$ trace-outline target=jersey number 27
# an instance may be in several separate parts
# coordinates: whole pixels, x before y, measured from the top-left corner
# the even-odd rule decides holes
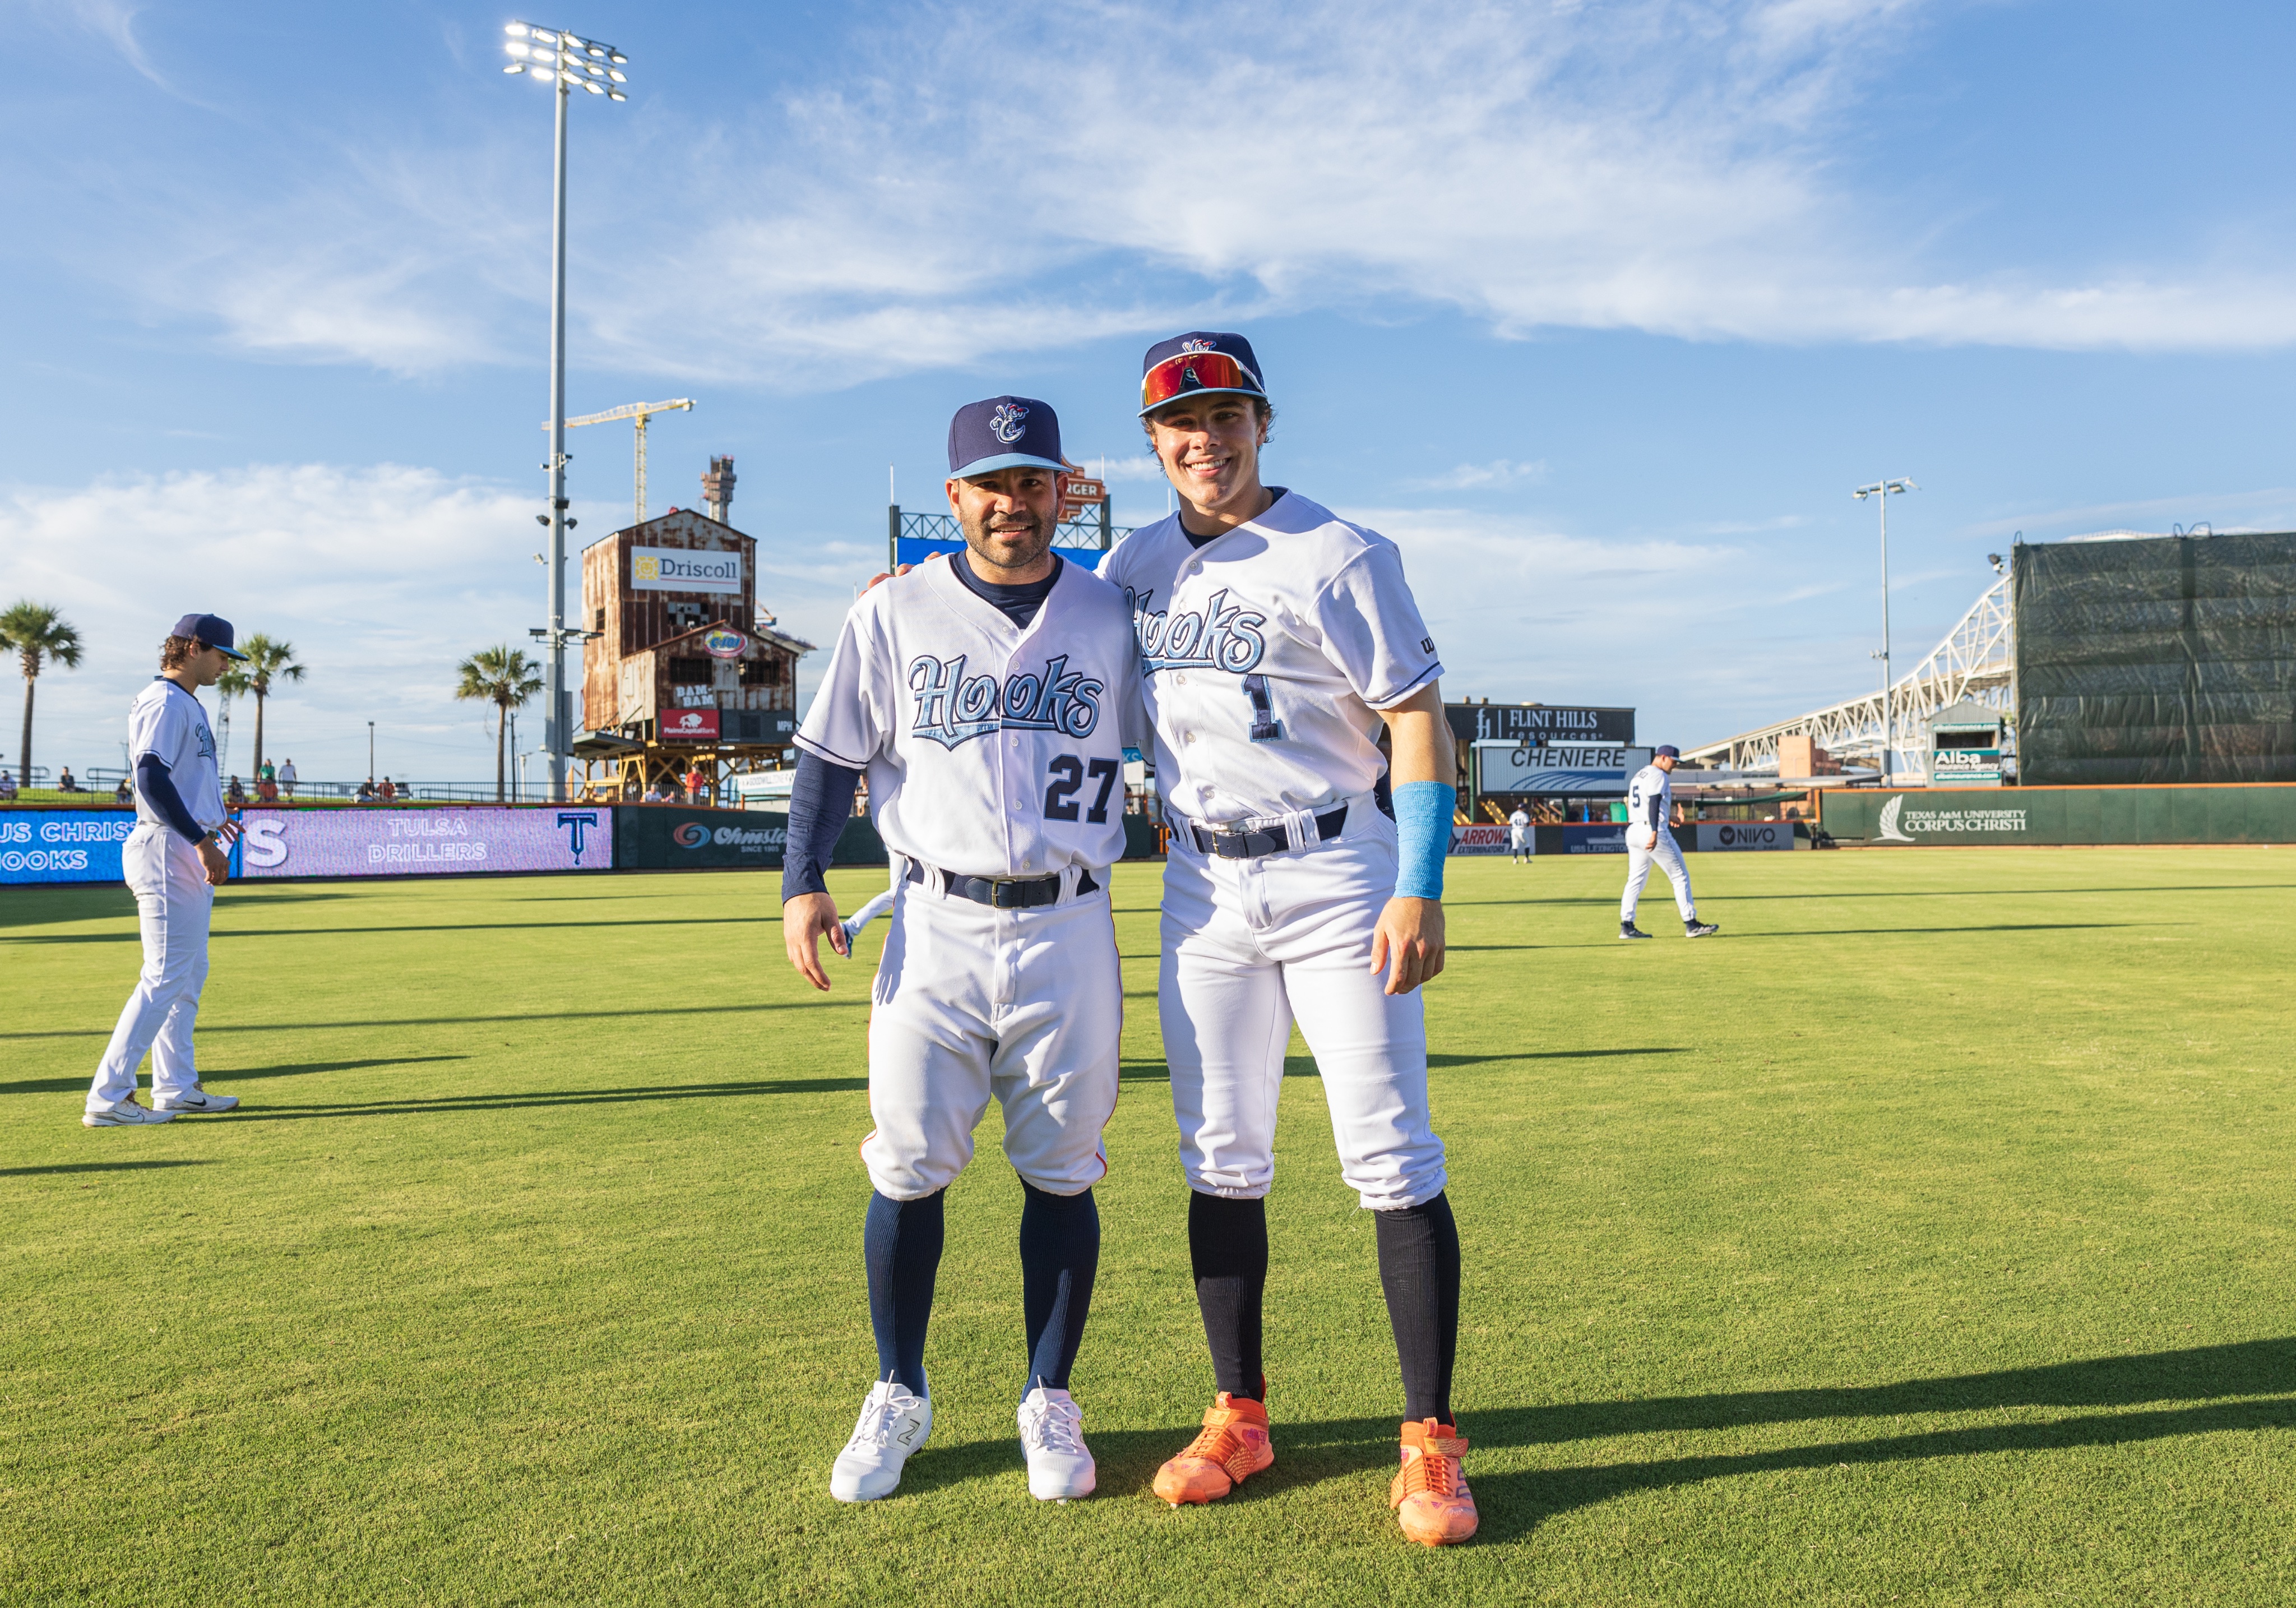
[[[1095,797],[1082,819],[1091,824],[1104,824],[1108,817],[1108,802],[1120,767],[1116,760],[1095,758],[1088,766],[1076,755],[1059,755],[1050,761],[1048,769],[1053,778],[1046,792],[1043,811],[1045,818],[1073,822],[1079,820],[1079,805],[1075,797],[1089,778],[1099,783]]]

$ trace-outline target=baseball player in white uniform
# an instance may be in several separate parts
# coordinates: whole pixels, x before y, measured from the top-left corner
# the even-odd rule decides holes
[[[1139,640],[1159,775],[1173,833],[1164,882],[1160,1011],[1190,1199],[1191,1259],[1218,1390],[1199,1436],[1159,1472],[1153,1488],[1172,1505],[1216,1500],[1274,1461],[1260,1350],[1267,1246],[1265,1210],[1285,1048],[1296,1021],[1322,1073],[1343,1177],[1377,1224],[1380,1270],[1403,1368],[1407,1417],[1390,1501],[1409,1537],[1433,1546],[1472,1535],[1476,1517],[1448,1397],[1456,1338],[1459,1256],[1442,1144],[1431,1127],[1422,983],[1443,964],[1441,881],[1455,806],[1455,758],[1437,684],[1441,667],[1391,542],[1292,492],[1260,486],[1258,459],[1271,414],[1257,358],[1242,335],[1198,332],[1152,346],[1144,365],[1141,417],[1178,501],[1178,512],[1129,536],[1102,570],[1128,595]],[[1392,742],[1391,767],[1375,742],[1383,724]]]
[[[161,648],[161,673],[130,705],[129,730],[137,824],[121,847],[126,882],[136,898],[143,951],[143,969],[92,1080],[82,1120],[89,1128],[166,1122],[180,1112],[224,1112],[235,1108],[238,1098],[204,1091],[195,1067],[193,1030],[206,975],[213,890],[228,878],[228,847],[236,831],[229,825],[218,783],[216,742],[195,690],[216,683],[229,660],[241,660],[231,624],[212,615],[192,614],[180,620]],[[152,1054],[152,1102],[148,1108],[135,1102],[137,1070],[148,1050]]]
[[[993,1095],[1004,1109],[1004,1150],[1026,1191],[1020,1238],[1029,1362],[1017,1417],[1033,1496],[1059,1501],[1090,1494],[1096,1476],[1069,1385],[1097,1265],[1100,1227],[1092,1189],[1107,1167],[1101,1133],[1117,1102],[1122,992],[1107,882],[1123,850],[1123,749],[1138,735],[1139,659],[1121,594],[1050,552],[1063,464],[1054,409],[1031,398],[1002,396],[961,408],[951,427],[948,495],[968,551],[876,585],[849,612],[823,684],[800,730],[783,885],[785,945],[797,969],[825,989],[817,939],[847,954],[850,944],[820,876],[865,770],[872,810],[900,876],[873,991],[869,1038],[871,1132],[860,1152],[874,1188],[863,1235],[879,1376],[832,1472],[831,1494],[848,1502],[889,1496],[932,1422],[922,1354],[942,1238],[945,1191],[972,1156],[972,1132]]]
[[[1625,831],[1628,857],[1628,873],[1621,904],[1620,937],[1624,940],[1651,938],[1634,924],[1638,901],[1654,862],[1669,877],[1688,938],[1714,935],[1718,926],[1698,920],[1688,872],[1670,830],[1671,808],[1670,773],[1678,760],[1678,750],[1672,744],[1658,746],[1652,764],[1639,770],[1629,782],[1627,801],[1628,820]]]
[[[1525,809],[1519,803],[1507,818],[1510,834],[1511,860],[1517,863],[1528,863],[1532,857],[1532,840],[1533,822]]]

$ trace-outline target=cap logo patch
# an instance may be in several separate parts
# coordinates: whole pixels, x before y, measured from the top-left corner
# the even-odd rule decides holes
[[[1214,341],[1205,338],[1191,338],[1181,340],[1180,350],[1185,353],[1193,353],[1212,351],[1216,349]]]
[[[1015,404],[1002,403],[992,413],[988,427],[999,441],[1008,446],[1019,441],[1023,431],[1023,423],[1031,410]]]

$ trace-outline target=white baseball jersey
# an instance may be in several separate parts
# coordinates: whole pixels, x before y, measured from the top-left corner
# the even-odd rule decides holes
[[[1137,635],[1165,800],[1182,815],[1219,825],[1312,811],[1371,791],[1386,767],[1375,742],[1382,723],[1374,711],[1396,706],[1441,673],[1434,644],[1410,593],[1394,543],[1287,490],[1261,515],[1195,548],[1175,514],[1134,532],[1105,559],[1100,573],[1125,595]]]
[[[1509,816],[1507,823],[1512,830],[1519,833],[1529,828],[1532,825],[1531,818],[1519,807]]]
[[[171,782],[193,820],[203,828],[220,827],[227,819],[218,780],[216,743],[202,707],[198,699],[169,678],[158,677],[134,699],[129,716],[129,745],[132,766],[148,754],[157,756],[169,773]],[[167,828],[167,818],[139,790],[135,790],[138,822]]]
[[[1073,866],[1106,867],[1123,856],[1123,748],[1138,738],[1139,659],[1122,595],[1082,567],[1067,563],[1026,631],[953,575],[950,561],[929,563],[870,589],[849,611],[823,683],[794,741],[834,765],[864,769],[879,833],[895,853],[957,874],[1001,878],[1042,876]]]
[[[1627,798],[1630,843],[1635,841],[1634,833],[1652,828],[1669,833],[1672,805],[1669,773],[1654,764],[1643,767],[1630,779]]]

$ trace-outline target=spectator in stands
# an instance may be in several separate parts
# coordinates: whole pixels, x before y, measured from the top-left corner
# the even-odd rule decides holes
[[[387,803],[394,800],[398,791],[387,774],[382,779],[378,791],[381,800]]]
[[[247,798],[240,779],[234,775],[231,779],[225,800],[230,808],[236,809],[243,808],[247,802]]]
[[[354,797],[357,802],[363,804],[374,802],[375,790],[372,779],[363,780],[356,791]]]
[[[641,801],[648,803],[660,803],[665,801],[660,783],[657,781],[650,783]]]
[[[295,767],[291,756],[278,767],[276,777],[282,795],[291,801],[293,796],[297,776]]]
[[[133,791],[127,777],[123,775],[115,790],[114,800],[116,804],[127,805],[133,802]]]
[[[279,797],[279,787],[271,767],[267,764],[258,783],[257,795],[259,801],[266,804],[276,804]]]
[[[0,771],[0,802],[14,800],[18,795],[18,783],[13,771]]]
[[[275,766],[266,759],[258,768],[258,791],[260,797],[263,783],[276,781]]]
[[[697,805],[705,802],[706,781],[697,764],[690,767],[684,779],[685,791],[689,800]]]
[[[58,791],[67,792],[81,791],[68,765],[62,768],[58,784]]]

